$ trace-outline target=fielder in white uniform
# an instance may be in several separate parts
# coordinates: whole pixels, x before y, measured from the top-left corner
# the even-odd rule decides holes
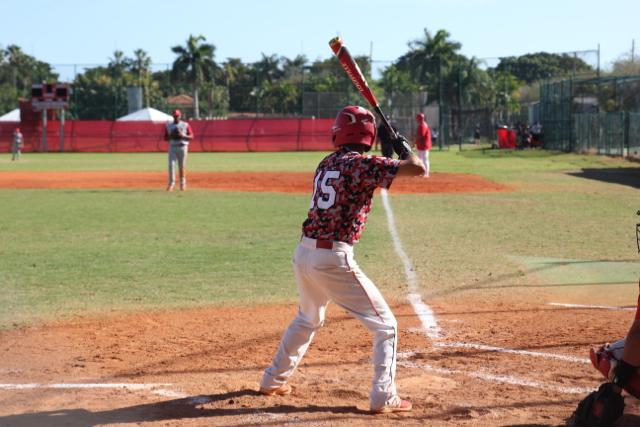
[[[259,390],[264,395],[290,395],[292,388],[288,382],[311,342],[316,330],[323,325],[328,304],[333,301],[359,320],[374,334],[373,362],[374,374],[370,395],[370,410],[375,413],[410,411],[413,405],[398,396],[395,384],[397,341],[397,322],[385,299],[372,281],[361,271],[354,258],[353,246],[359,239],[370,211],[374,190],[379,187],[388,188],[397,175],[419,176],[425,172],[424,165],[411,151],[405,138],[400,137],[392,142],[401,160],[362,154],[371,148],[376,136],[376,126],[373,114],[362,107],[349,106],[340,111],[332,128],[333,141],[337,150],[321,161],[316,170],[310,208],[302,229],[302,238],[296,249],[293,262],[300,300],[298,313],[286,331],[271,365],[265,370]]]
[[[13,133],[12,150],[12,161],[20,160],[21,153],[22,147],[23,149],[24,141],[23,136],[19,128],[16,128]]]
[[[193,133],[191,127],[188,123],[181,120],[182,115],[180,110],[174,110],[173,115],[174,121],[167,124],[165,130],[165,138],[169,143],[168,151],[169,161],[168,173],[169,175],[167,191],[172,191],[175,187],[175,164],[178,164],[180,183],[180,190],[186,190],[186,181],[185,166],[188,153],[188,148],[189,142],[193,137]]]

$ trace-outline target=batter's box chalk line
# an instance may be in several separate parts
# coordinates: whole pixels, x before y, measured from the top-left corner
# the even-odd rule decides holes
[[[0,390],[18,390],[41,389],[61,389],[65,390],[78,389],[122,389],[132,391],[148,391],[154,394],[165,397],[180,398],[185,398],[189,396],[184,393],[168,389],[173,384],[139,383],[57,383],[49,384],[35,383],[13,384],[4,384],[0,383]]]

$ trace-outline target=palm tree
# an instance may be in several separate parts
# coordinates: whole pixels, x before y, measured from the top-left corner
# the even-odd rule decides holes
[[[32,70],[29,70],[28,63],[28,59],[26,55],[18,45],[9,45],[6,49],[6,59],[10,70],[12,83],[16,90],[20,90],[27,87],[30,83]],[[22,74],[25,70],[29,74]]]
[[[457,73],[453,72],[458,61],[458,56],[457,52],[461,49],[461,43],[450,40],[450,33],[445,30],[438,30],[434,36],[425,28],[424,35],[422,39],[415,40],[409,43],[410,51],[398,59],[397,65],[400,71],[407,71],[421,84],[427,86],[429,93],[436,95],[439,100],[441,96],[447,98],[441,91],[446,80],[457,79]],[[440,99],[443,101],[451,101],[451,99]]]
[[[282,58],[282,67],[285,78],[290,79],[301,79],[303,80],[302,76],[305,68],[309,68],[307,66],[309,61],[305,55],[297,55],[294,59],[290,59],[285,57]]]
[[[280,79],[284,74],[280,67],[281,63],[281,58],[274,54],[267,57],[263,52],[262,59],[254,64],[254,68],[257,74],[256,83],[259,86],[261,82],[266,81],[270,83]]]
[[[199,113],[198,90],[204,79],[212,79],[216,66],[214,59],[215,47],[213,44],[201,43],[206,40],[204,36],[200,35],[195,37],[190,35],[185,46],[175,46],[170,49],[178,56],[173,64],[172,70],[172,74],[175,79],[185,78],[192,85],[193,93],[194,118],[199,119]]]
[[[113,53],[113,58],[109,58],[108,68],[113,79],[119,81],[123,79],[126,69],[129,65],[130,61],[129,59],[125,57],[123,52],[119,50],[115,50]]]
[[[149,88],[148,86],[150,75],[151,58],[148,56],[147,52],[142,49],[138,49],[133,52],[135,57],[131,64],[131,71],[137,75],[139,87],[140,85],[144,91],[145,102],[145,106],[149,108],[149,93],[148,95]]]

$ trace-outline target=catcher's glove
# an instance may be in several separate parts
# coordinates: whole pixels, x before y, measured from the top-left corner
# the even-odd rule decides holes
[[[605,427],[610,426],[623,415],[624,407],[624,399],[621,394],[615,391],[612,383],[605,383],[600,386],[598,390],[591,393],[581,401],[571,418],[569,425],[575,427]]]

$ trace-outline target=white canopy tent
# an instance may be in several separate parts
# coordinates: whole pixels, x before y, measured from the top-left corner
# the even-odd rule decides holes
[[[153,108],[148,107],[134,112],[119,118],[115,121],[142,121],[163,122],[172,121],[173,117],[165,113],[160,111]]]
[[[15,109],[1,116],[0,117],[0,121],[3,122],[20,122],[21,120],[20,111],[19,109]]]

